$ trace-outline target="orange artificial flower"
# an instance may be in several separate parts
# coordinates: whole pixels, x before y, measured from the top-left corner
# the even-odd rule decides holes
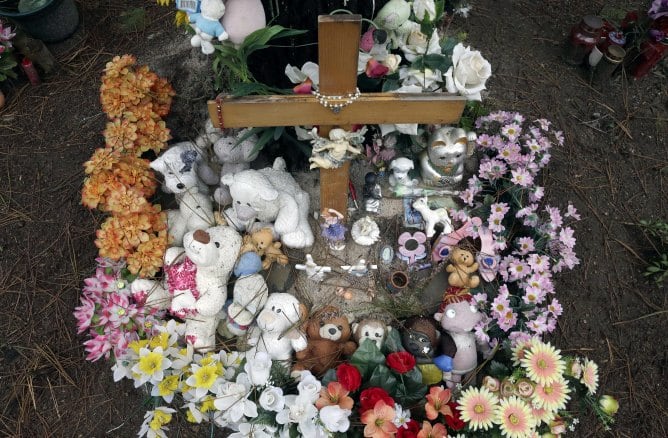
[[[342,409],[352,410],[354,403],[353,399],[347,395],[350,393],[338,382],[330,382],[326,388],[322,388],[320,392],[320,397],[315,404],[318,410],[319,410],[326,406],[337,405]]]
[[[388,438],[397,432],[397,428],[393,422],[395,416],[395,412],[394,408],[389,406],[382,400],[378,400],[374,406],[374,408],[368,410],[362,414],[361,419],[362,423],[366,425],[364,429],[364,437],[381,438]]]
[[[128,253],[123,244],[124,236],[117,218],[113,216],[111,216],[103,223],[100,229],[96,231],[96,237],[95,244],[99,249],[99,256],[117,260],[127,255]]]
[[[135,142],[137,139],[137,124],[127,118],[117,118],[107,123],[106,127],[103,133],[105,140],[106,146],[115,150],[126,151],[133,151]]]
[[[147,241],[140,244],[135,251],[127,256],[127,265],[130,272],[141,277],[149,277],[154,276],[163,265],[163,257],[168,244],[167,235],[164,232],[152,237]]]
[[[450,401],[451,393],[449,389],[444,389],[442,385],[438,387],[432,387],[429,394],[426,396],[427,400],[425,407],[426,415],[429,420],[435,420],[440,412],[440,414],[452,416],[452,409],[446,404]]]
[[[118,151],[106,147],[96,149],[90,159],[84,163],[84,170],[86,174],[91,175],[97,172],[100,172],[104,170],[111,170],[116,163],[120,160],[120,155]]]
[[[417,433],[417,438],[447,438],[448,435],[445,426],[442,424],[438,423],[432,426],[428,421],[423,421],[423,425],[421,430]]]
[[[116,189],[111,191],[107,197],[106,200],[105,210],[117,214],[137,213],[149,210],[151,207],[147,200],[143,197],[141,193],[131,187],[126,187],[121,185]]]

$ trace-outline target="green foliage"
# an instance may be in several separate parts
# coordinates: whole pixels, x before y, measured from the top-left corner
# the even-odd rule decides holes
[[[458,126],[468,131],[474,130],[474,126],[475,120],[480,117],[488,115],[490,111],[479,101],[472,101],[468,100],[466,104],[461,118]]]
[[[122,32],[126,33],[137,32],[141,31],[145,29],[147,25],[146,12],[144,8],[133,8],[124,12],[120,15],[120,19],[119,26]]]
[[[663,220],[647,221],[649,220],[640,220],[639,225],[647,234],[651,238],[653,246],[658,256],[651,260],[643,275],[653,280],[657,286],[662,286],[664,281],[668,278],[668,222]]]
[[[387,333],[385,342],[382,349],[388,352],[392,352],[403,351],[404,349],[402,345],[401,336],[398,330],[394,329]]]
[[[0,55],[0,83],[8,78],[16,78],[17,76],[13,69],[17,66],[17,64],[12,54],[7,51]]]
[[[272,25],[258,30],[248,35],[244,41],[236,48],[233,43],[226,41],[219,45],[214,45],[215,49],[214,56],[213,65],[216,89],[221,89],[223,84],[223,76],[226,69],[231,74],[231,78],[232,83],[239,82],[245,83],[256,82],[253,77],[248,67],[248,58],[256,51],[271,47],[268,43],[272,40],[300,35],[306,32],[305,30],[288,29],[278,25]]]
[[[367,381],[371,376],[375,368],[379,365],[385,365],[385,357],[372,340],[365,339],[360,345],[350,359],[350,363],[358,368],[362,377],[363,381]]]

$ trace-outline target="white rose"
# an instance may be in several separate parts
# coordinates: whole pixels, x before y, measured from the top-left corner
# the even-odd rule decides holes
[[[252,358],[248,357],[244,369],[248,375],[251,384],[257,386],[262,386],[266,384],[270,375],[272,363],[271,359],[267,353],[258,351]]]
[[[413,10],[416,17],[422,22],[425,18],[426,14],[429,22],[433,21],[436,17],[436,8],[434,0],[414,0],[413,5]]]
[[[301,379],[298,385],[298,389],[300,397],[307,399],[313,402],[319,398],[322,385],[320,381],[308,371],[302,371]]]
[[[479,51],[473,51],[459,43],[453,49],[452,61],[453,65],[445,74],[446,86],[449,93],[458,93],[470,100],[481,100],[480,92],[485,89],[485,84],[487,80],[491,75],[491,66],[489,62],[482,57]]]
[[[346,432],[349,428],[350,424],[349,417],[352,411],[345,409],[341,409],[338,405],[324,406],[320,411],[320,419],[323,423],[326,429],[331,432]]]
[[[389,70],[388,74],[391,74],[397,71],[397,69],[398,69],[402,59],[400,55],[396,55],[392,54],[386,57],[385,60],[383,60],[382,64],[386,66]]]
[[[418,30],[415,30],[410,33],[405,44],[400,47],[406,58],[409,62],[413,62],[420,56],[427,54],[441,54],[440,38],[436,29],[435,28],[430,38]]]
[[[262,408],[269,411],[279,412],[279,411],[283,410],[285,402],[282,389],[277,387],[270,386],[265,389],[261,394],[259,398],[259,403]]]

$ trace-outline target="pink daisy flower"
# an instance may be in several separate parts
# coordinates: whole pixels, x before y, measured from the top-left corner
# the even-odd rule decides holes
[[[492,312],[499,316],[503,314],[510,308],[510,304],[508,300],[500,295],[496,297],[492,303]]]
[[[549,271],[550,267],[550,263],[548,257],[544,255],[539,255],[534,253],[528,257],[527,261],[533,272],[544,272]]]
[[[544,194],[544,187],[538,186],[536,186],[529,194],[529,201],[532,202],[537,202],[541,200],[543,198]]]
[[[457,408],[460,412],[460,418],[474,431],[479,430],[487,430],[492,427],[498,402],[498,398],[485,387],[470,387],[463,391],[459,399]]]
[[[521,168],[519,169],[510,171],[512,175],[511,182],[522,187],[530,187],[533,183],[533,176],[525,169]]]
[[[556,298],[553,298],[547,308],[549,313],[556,317],[560,316],[563,312],[563,308],[559,302]]]
[[[521,366],[526,369],[527,376],[536,382],[542,385],[547,385],[561,378],[565,368],[565,364],[561,357],[560,352],[548,343],[538,342],[526,354],[526,355],[521,361]]]
[[[516,259],[509,264],[508,269],[510,280],[513,281],[523,278],[531,274],[531,270],[529,266],[520,259]]]
[[[498,215],[502,217],[510,210],[510,208],[507,203],[501,202],[497,203],[493,203],[490,207],[492,215]]]
[[[535,406],[540,407],[552,412],[555,412],[566,408],[566,404],[570,397],[569,395],[570,391],[566,382],[562,378],[545,385],[537,385],[534,392],[532,402]]]
[[[505,136],[511,141],[513,141],[518,138],[521,133],[521,128],[518,124],[515,123],[504,126],[501,130],[501,133]]]
[[[588,359],[585,360],[582,372],[582,378],[579,380],[587,387],[589,394],[594,394],[598,387],[599,379],[598,366],[595,362]]]
[[[503,330],[507,332],[515,326],[517,322],[517,314],[512,311],[512,309],[507,309],[503,314],[499,315],[498,322],[499,327]]]
[[[490,230],[496,233],[504,232],[505,228],[506,227],[502,225],[503,216],[499,216],[491,215],[490,216],[488,220],[488,226]]]
[[[535,247],[534,240],[530,237],[519,237],[517,241],[518,254],[522,255],[526,255],[530,252],[534,251]]]
[[[573,229],[569,227],[564,227],[566,228],[561,229],[559,233],[559,241],[569,248],[573,248],[574,247],[576,242],[576,238],[574,236],[573,238],[574,231]]]
[[[516,396],[512,396],[500,401],[497,408],[494,422],[498,424],[502,434],[510,438],[524,438],[528,436],[534,431],[535,425],[535,421],[532,415],[529,406],[521,399]]]

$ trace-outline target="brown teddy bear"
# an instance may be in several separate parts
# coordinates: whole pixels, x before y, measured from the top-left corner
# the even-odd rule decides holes
[[[274,237],[271,228],[263,228],[259,230],[244,236],[241,253],[252,251],[256,252],[262,259],[262,267],[264,270],[268,270],[273,262],[277,262],[284,266],[288,264],[288,258],[282,251],[280,242],[274,242]]]
[[[305,329],[308,341],[308,345],[306,349],[296,353],[297,361],[293,369],[296,371],[309,370],[316,376],[322,375],[328,370],[337,366],[342,360],[342,355],[352,355],[358,346],[351,340],[352,331],[348,320],[336,306],[326,306],[313,315],[306,324]]]
[[[449,258],[450,264],[447,264],[446,271],[450,273],[448,277],[448,284],[455,287],[468,289],[471,288],[476,288],[480,282],[479,276],[473,274],[477,271],[479,266],[475,259],[474,253],[466,249],[458,247],[454,247]]]

